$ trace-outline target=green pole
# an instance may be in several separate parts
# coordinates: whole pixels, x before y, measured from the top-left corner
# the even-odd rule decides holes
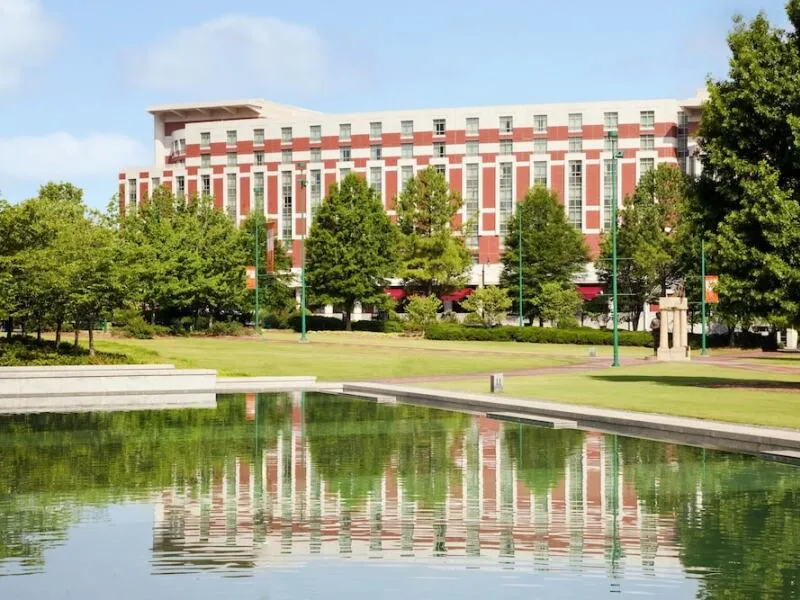
[[[259,265],[259,233],[261,212],[256,216],[255,229],[255,312],[254,316],[256,333],[260,334],[261,329],[260,318],[260,301],[259,290],[260,286]]]
[[[701,239],[701,356],[707,356],[706,324],[706,305],[705,282],[706,273],[705,260],[705,252],[704,239]]]
[[[300,168],[301,178],[300,184],[303,191],[304,199],[303,222],[303,228],[301,234],[301,318],[301,335],[300,342],[307,342],[306,317],[306,294],[305,271],[305,242],[307,223],[307,200],[305,192],[306,185],[306,181],[304,177],[305,163],[299,163],[298,167]]]
[[[612,312],[613,322],[613,356],[612,367],[619,367],[619,339],[618,316],[617,250],[617,159],[618,155],[617,148],[617,131],[609,131],[608,136],[611,142],[612,158],[611,172],[612,182],[612,199],[611,216],[612,238],[612,288],[613,308]]]
[[[523,327],[523,292],[522,288],[523,276],[523,259],[522,236],[522,220],[521,203],[517,203],[517,218],[518,240],[518,297],[519,327]]]

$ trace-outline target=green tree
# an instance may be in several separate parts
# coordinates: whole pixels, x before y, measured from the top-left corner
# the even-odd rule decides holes
[[[742,312],[745,307],[752,315],[764,318],[780,316],[792,324],[800,324],[800,107],[800,0],[790,0],[786,6],[791,27],[787,30],[772,27],[763,13],[747,23],[739,16],[727,40],[732,55],[727,79],[708,82],[709,97],[704,106],[699,134],[702,150],[703,170],[699,197],[693,207],[700,215],[710,254],[719,267],[719,293],[732,304],[732,312]]]
[[[435,296],[412,296],[406,305],[405,310],[407,317],[407,326],[412,331],[424,331],[426,328],[437,320],[437,315],[442,306],[442,302]]]
[[[566,215],[556,193],[540,185],[528,191],[517,213],[509,219],[508,233],[504,241],[506,250],[502,258],[504,269],[501,276],[501,286],[507,290],[512,299],[514,311],[518,311],[519,239],[519,222],[521,218],[522,238],[522,269],[523,315],[531,319],[536,318],[542,319],[538,308],[543,284],[550,282],[565,285],[570,284],[577,273],[583,270],[589,259],[588,250],[580,232],[568,222]]]
[[[541,285],[540,293],[534,301],[535,306],[540,318],[544,321],[555,323],[559,326],[577,326],[576,316],[582,301],[580,295],[573,283],[546,282]]]
[[[394,274],[397,237],[396,231],[388,217],[376,192],[370,188],[362,177],[350,173],[340,184],[331,187],[328,195],[316,212],[306,244],[306,283],[313,302],[338,304],[343,306],[345,329],[351,330],[351,315],[356,302],[383,306],[388,300],[385,290],[388,278]]]
[[[489,327],[500,325],[505,318],[512,302],[507,293],[503,290],[495,286],[490,286],[474,290],[461,304],[462,307],[475,314],[480,320],[484,326]]]
[[[452,227],[453,219],[461,208],[463,201],[459,195],[451,191],[447,181],[434,167],[428,167],[410,180],[396,201],[398,226],[401,234],[400,253],[400,274],[406,288],[413,293],[439,296],[463,287],[467,283],[471,257],[464,244],[463,237],[457,236]]]

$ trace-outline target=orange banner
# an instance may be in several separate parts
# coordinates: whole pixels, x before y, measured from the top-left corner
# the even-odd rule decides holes
[[[267,224],[267,272],[274,272],[274,263],[275,243],[277,227],[277,223],[274,221],[269,221]]]
[[[256,289],[256,268],[253,266],[245,266],[247,282],[246,280],[247,289]]]
[[[705,301],[708,303],[719,303],[719,298],[717,290],[718,280],[719,280],[718,276],[706,276],[704,284]]]

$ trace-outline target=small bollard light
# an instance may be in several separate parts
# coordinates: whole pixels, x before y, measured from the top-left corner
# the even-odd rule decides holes
[[[503,373],[495,373],[490,375],[490,389],[491,393],[502,393],[503,389]]]
[[[589,352],[588,354],[590,358],[594,358],[597,357],[597,351],[596,347],[593,346],[589,348]]]

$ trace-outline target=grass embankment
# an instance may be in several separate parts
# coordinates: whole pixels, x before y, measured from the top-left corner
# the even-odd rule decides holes
[[[98,352],[93,356],[89,355],[88,349],[81,346],[76,347],[65,341],[57,348],[54,340],[44,339],[39,341],[31,337],[14,336],[10,339],[3,337],[0,341],[0,367],[31,366],[75,365],[110,365],[143,362],[123,353],[113,352]]]
[[[771,373],[698,363],[694,364],[656,364],[590,372],[505,378],[504,393],[511,396],[602,407],[779,427],[800,428],[800,373]],[[488,392],[488,380],[472,379],[424,384],[429,387],[475,392]]]
[[[579,347],[543,346],[501,343],[442,342],[392,336],[385,334],[320,332],[309,333],[309,344],[298,344],[299,335],[287,332],[268,332],[261,338],[193,338],[170,337],[142,340],[97,337],[97,347],[104,351],[125,353],[137,362],[167,362],[179,367],[214,368],[222,376],[257,376],[314,375],[323,380],[361,380],[386,378],[481,373],[530,369],[580,363],[588,356],[588,349]]]

